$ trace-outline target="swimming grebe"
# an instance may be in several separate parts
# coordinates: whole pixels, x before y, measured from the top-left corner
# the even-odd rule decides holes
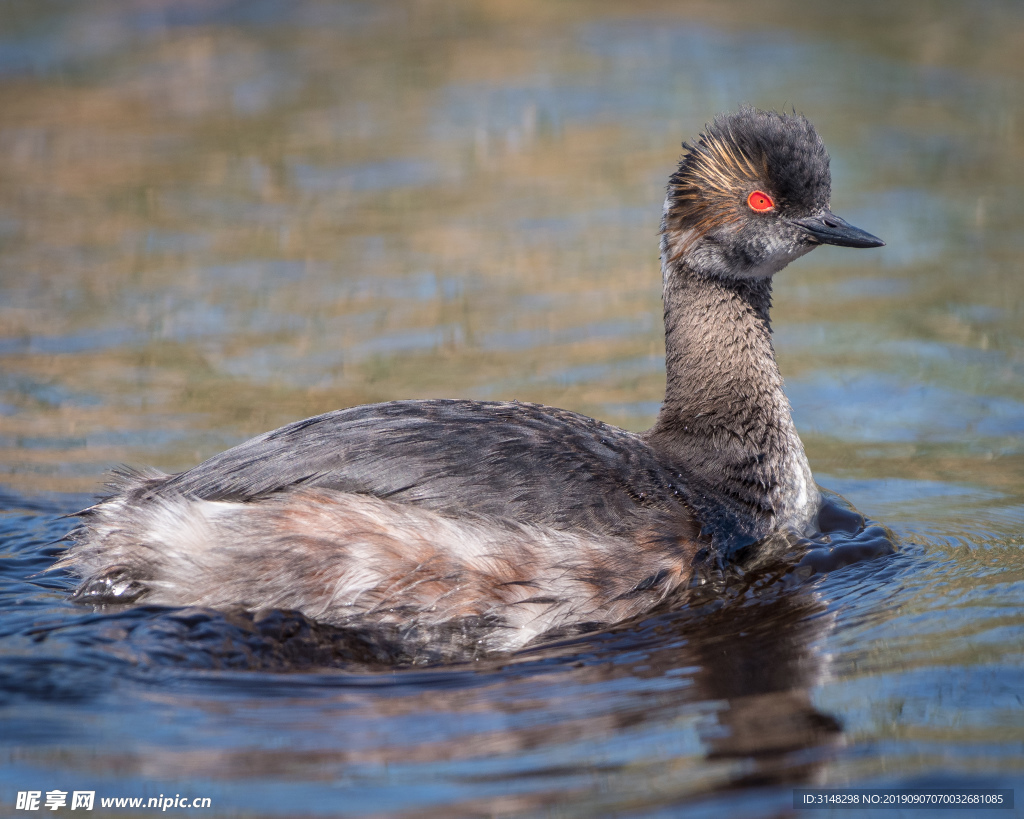
[[[772,347],[769,314],[773,274],[820,244],[878,248],[884,242],[831,214],[829,155],[812,125],[803,116],[745,109],[717,118],[685,153],[670,179],[661,230],[667,377],[666,396],[654,428],[638,435],[569,411],[533,404],[455,400],[399,401],[334,411],[268,432],[176,475],[124,470],[114,475],[114,494],[82,512],[62,563],[84,578],[73,597],[83,602],[292,609],[327,624],[388,627],[417,637],[461,623],[476,623],[472,638],[484,649],[509,650],[552,631],[617,622],[649,610],[689,580],[695,554],[704,549],[726,556],[781,529],[812,530],[821,501],[792,419]]]

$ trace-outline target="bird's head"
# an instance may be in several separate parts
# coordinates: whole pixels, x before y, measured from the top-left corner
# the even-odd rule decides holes
[[[882,240],[842,220],[829,211],[831,184],[828,152],[811,123],[802,116],[742,108],[738,113],[716,117],[694,144],[684,143],[684,153],[677,170],[670,178],[662,227],[662,255],[666,271],[682,261],[694,272],[721,277],[747,279],[769,277],[820,244],[867,248],[883,246]]]

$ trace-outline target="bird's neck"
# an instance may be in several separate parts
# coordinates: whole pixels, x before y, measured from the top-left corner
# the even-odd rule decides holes
[[[690,499],[716,539],[740,545],[759,540],[781,525],[802,528],[816,512],[819,500],[800,438],[795,430],[772,345],[770,324],[771,278],[733,279],[708,276],[694,272],[684,261],[666,263],[664,293],[667,383],[665,399],[655,426],[646,435],[652,446],[676,465],[689,488]]]

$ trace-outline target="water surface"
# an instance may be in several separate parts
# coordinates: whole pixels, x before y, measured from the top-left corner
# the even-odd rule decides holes
[[[791,809],[793,786],[1014,787],[1024,800],[1024,284],[1021,269],[1024,174],[1024,12],[1014,2],[846,4],[840,12],[793,3],[271,2],[96,0],[87,4],[8,2],[0,12],[0,752],[0,802],[12,813],[17,790],[95,790],[98,796],[210,796],[208,815],[257,816],[779,816]],[[122,462],[178,470],[267,428],[340,406],[408,397],[518,398],[563,406],[638,430],[652,423],[664,386],[657,228],[666,180],[687,140],[716,113],[744,103],[801,110],[815,122],[833,156],[833,210],[889,242],[881,251],[816,250],[776,278],[775,345],[816,479],[892,529],[901,551],[797,584],[760,584],[594,635],[467,666],[391,671],[360,667],[338,636],[298,617],[151,608],[97,614],[67,602],[71,578],[50,572],[69,513],[89,502],[108,468]]]

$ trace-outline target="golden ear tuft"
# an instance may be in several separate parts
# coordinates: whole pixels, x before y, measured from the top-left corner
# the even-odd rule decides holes
[[[740,209],[745,192],[756,186],[764,185],[765,171],[757,168],[754,161],[731,140],[712,133],[705,133],[696,146],[683,146],[689,149],[669,184],[669,207],[665,221],[665,231],[670,234],[672,260],[678,259],[692,243],[712,229],[741,219]],[[765,211],[775,207],[773,199],[762,191],[757,191],[768,205],[759,209]],[[755,209],[748,196],[747,205]]]

